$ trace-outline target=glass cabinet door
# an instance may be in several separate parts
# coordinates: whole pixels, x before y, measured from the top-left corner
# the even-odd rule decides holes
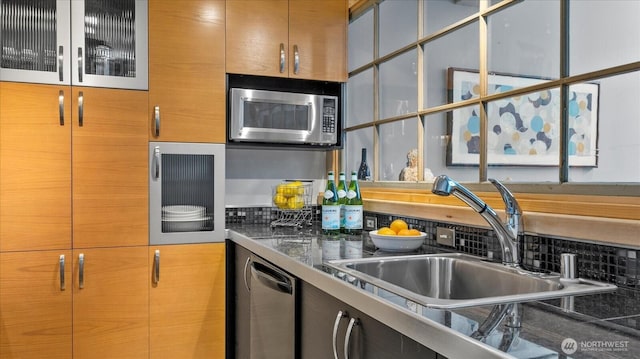
[[[224,173],[225,167],[224,144],[197,144],[161,143],[150,143],[150,209],[150,244],[161,244],[213,242],[224,240]]]
[[[148,49],[147,32],[148,14],[146,0],[91,0],[77,1],[73,0],[71,4],[72,24],[71,42],[74,61],[72,67],[72,81],[73,85],[139,89],[148,89]]]
[[[31,82],[58,84],[70,84],[70,65],[71,53],[69,32],[70,24],[70,6],[68,0],[43,0],[35,1],[13,0],[0,0],[0,81]]]

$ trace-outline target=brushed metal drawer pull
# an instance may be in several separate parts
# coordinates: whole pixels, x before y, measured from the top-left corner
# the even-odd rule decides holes
[[[58,55],[58,65],[59,81],[62,82],[64,81],[64,75],[63,71],[64,67],[64,57],[63,46],[59,46]]]
[[[160,164],[161,158],[159,145],[154,148],[154,165],[153,163],[154,171],[154,179],[157,180],[160,178]]]
[[[349,357],[349,350],[352,331],[354,326],[358,325],[358,319],[354,318],[351,318],[349,323],[347,329],[345,336],[344,349],[344,359],[348,359]]]
[[[154,285],[159,283],[160,273],[160,250],[155,250],[154,261],[154,270],[153,281]]]
[[[159,106],[155,106],[154,109],[154,127],[155,137],[159,137],[160,133],[160,120],[161,122],[160,114],[160,110]]]
[[[79,289],[83,289],[84,287],[84,255],[85,254],[81,253],[79,255]]]
[[[283,73],[285,69],[286,59],[286,55],[284,45],[282,42],[280,45],[280,70],[279,68],[280,73]]]
[[[78,97],[78,121],[79,127],[83,127],[83,101],[84,103],[83,96],[83,91],[80,91]]]
[[[59,122],[61,126],[64,126],[64,93],[61,89],[59,92]]]
[[[60,255],[59,260],[59,266],[60,286],[60,290],[63,291],[65,290],[65,255]]]
[[[332,339],[334,359],[339,359],[338,355],[337,344],[337,332],[339,328],[340,322],[342,318],[346,318],[349,314],[340,310],[337,314],[336,318],[334,322]]]
[[[294,50],[294,74],[298,74],[299,72],[300,59],[299,55],[298,46],[296,45],[295,44],[293,48]]]
[[[83,54],[82,47],[78,47],[78,74],[79,82],[83,82]]]

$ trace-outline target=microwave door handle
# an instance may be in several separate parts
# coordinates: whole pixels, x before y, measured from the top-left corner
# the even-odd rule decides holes
[[[153,166],[154,170],[153,172],[154,178],[155,180],[159,180],[160,176],[160,162],[161,158],[160,157],[160,149],[157,145],[154,149],[154,161]]]

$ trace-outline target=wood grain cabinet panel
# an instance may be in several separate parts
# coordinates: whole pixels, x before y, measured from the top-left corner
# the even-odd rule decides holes
[[[211,243],[206,244],[172,245],[150,247],[150,272],[147,277],[151,278],[150,297],[150,322],[151,358],[185,358],[225,358],[225,243]],[[155,257],[158,250],[159,263]]]
[[[106,358],[129,358],[134,359],[147,358],[149,354],[149,305],[148,268],[148,246],[137,247],[98,248],[74,250],[73,319],[73,359]],[[83,254],[83,274],[80,280],[81,270],[80,254]]]
[[[346,44],[348,16],[347,4],[345,0],[331,0],[323,1],[321,6],[314,2],[297,0],[235,0],[227,2],[226,33],[226,68],[228,73],[309,79],[344,82],[347,78],[346,63]],[[281,68],[281,49],[284,49],[284,66]],[[295,67],[296,48],[299,59],[299,67]]]
[[[289,76],[298,78],[313,79],[341,82],[347,82],[347,39],[348,9],[345,0],[330,0],[322,1],[321,7],[314,3],[310,5],[309,1],[289,0],[289,52],[291,60],[289,64]],[[299,61],[299,72],[294,74],[293,67],[294,46],[298,47]]]
[[[79,248],[127,246],[148,245],[148,125],[146,120],[148,97],[148,93],[143,91],[85,88],[73,87],[73,109],[80,110],[79,102],[83,103],[83,119],[75,118],[73,124],[72,155],[73,211],[73,248]]]
[[[149,139],[153,141],[198,142],[224,143],[226,139],[225,70],[225,0],[171,1],[151,0],[149,4],[149,104],[150,130]],[[156,106],[159,112],[159,128],[156,127]]]
[[[0,167],[0,251],[38,250],[71,248],[71,88],[67,86],[39,85],[0,82]]]
[[[41,251],[0,253],[0,358],[5,359],[23,358],[36,359],[68,359],[72,357],[72,261],[71,250],[66,251]],[[61,274],[60,256],[64,256],[64,266]]]

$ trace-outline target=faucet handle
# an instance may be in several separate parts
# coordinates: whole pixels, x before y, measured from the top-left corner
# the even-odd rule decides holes
[[[497,188],[500,193],[505,204],[505,212],[509,215],[521,215],[522,212],[518,203],[514,196],[502,183],[495,179],[489,178],[488,180]]]

